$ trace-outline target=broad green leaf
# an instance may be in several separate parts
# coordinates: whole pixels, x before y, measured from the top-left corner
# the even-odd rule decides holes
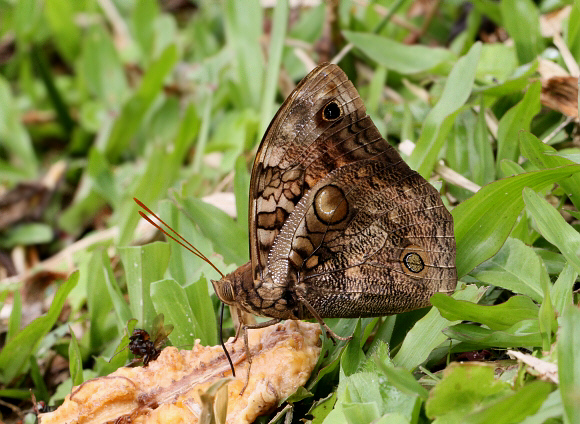
[[[474,8],[484,14],[492,20],[496,25],[501,26],[503,25],[502,17],[500,9],[498,3],[492,0],[475,0],[473,3]]]
[[[559,151],[551,152],[546,150],[545,155],[550,156],[556,156],[567,159],[572,162],[578,164],[580,164],[580,153],[563,153]]]
[[[30,355],[34,354],[37,345],[54,325],[60,314],[65,301],[72,288],[77,284],[79,275],[78,272],[74,272],[65,283],[60,286],[55,295],[47,314],[37,318],[5,344],[0,353],[0,380],[6,384],[19,374],[24,366],[28,361]]]
[[[506,330],[496,331],[468,324],[458,324],[443,330],[444,334],[451,338],[464,342],[469,346],[475,349],[487,348],[491,347],[498,348],[512,348],[516,346],[521,346],[542,347],[542,341],[538,319],[528,320],[521,321]]]
[[[540,196],[531,188],[525,188],[523,194],[527,209],[537,225],[540,232],[546,240],[556,246],[575,270],[580,274],[580,233],[567,223],[561,215],[544,199]]]
[[[120,232],[118,244],[122,246],[129,244],[132,240],[134,231],[140,218],[138,212],[140,208],[132,198],[136,198],[146,205],[151,205],[162,196],[165,196],[167,190],[172,182],[172,179],[176,174],[175,168],[181,164],[181,160],[174,156],[165,154],[167,147],[157,143],[149,152],[143,172],[132,181],[133,186],[129,189],[130,195],[122,201],[120,209]]]
[[[558,373],[560,384],[560,390],[564,407],[565,413],[569,423],[577,422],[578,417],[580,417],[580,362],[578,359],[578,352],[580,352],[580,311],[576,305],[571,305],[563,311],[558,347]]]
[[[526,385],[515,393],[502,399],[487,407],[481,411],[473,413],[463,418],[462,422],[469,424],[485,424],[493,422],[495,424],[508,424],[520,422],[526,417],[535,413],[541,406],[552,390],[552,384],[542,381],[535,381]]]
[[[489,84],[493,83],[497,84],[506,81],[512,76],[518,65],[515,48],[504,43],[487,43],[483,45],[480,61],[478,64],[476,77],[478,81],[483,81]]]
[[[367,33],[347,31],[343,31],[344,37],[357,48],[364,52],[370,58],[386,68],[404,75],[417,73],[426,71],[446,62],[450,63],[455,60],[455,56],[451,51],[441,48],[418,45],[407,45],[379,35]]]
[[[429,393],[429,397],[426,403],[426,415],[432,419],[438,418],[445,422],[460,422],[462,418],[471,412],[477,410],[495,400],[500,396],[504,396],[510,392],[510,384],[494,378],[494,368],[488,365],[468,363],[452,363],[443,371],[443,378]]]
[[[537,305],[529,298],[524,296],[513,296],[505,302],[497,305],[487,306],[464,301],[460,301],[441,293],[436,293],[431,299],[431,303],[438,308],[442,316],[450,321],[461,321],[459,320],[478,322],[483,324],[494,330],[504,330],[523,320],[537,318],[539,309]]]
[[[342,340],[338,340],[334,344],[329,338],[324,335],[322,351],[319,356],[318,362],[311,374],[317,376],[309,382],[307,389],[312,391],[318,382],[325,376],[335,371],[339,364],[340,359],[347,342]],[[347,337],[352,336],[358,324],[358,320],[344,318],[336,319],[325,319],[326,324],[338,335],[342,337]],[[365,334],[367,326],[376,319],[373,318],[361,318],[361,328],[362,334]],[[362,343],[366,342],[363,336]]]
[[[503,245],[524,205],[521,193],[524,187],[530,187],[536,190],[540,190],[555,182],[580,171],[580,165],[574,165],[557,168],[531,172],[499,180],[485,186],[474,195],[454,208],[452,212],[455,226],[455,235],[457,246],[457,256],[456,260],[458,276],[461,277],[469,272],[476,266],[493,256]],[[492,215],[496,219],[488,219]]]
[[[443,329],[454,323],[442,317],[436,308],[432,308],[422,319],[420,319],[408,333],[401,347],[396,355],[393,359],[395,366],[402,367],[409,370],[414,369],[426,360],[433,349],[437,347],[448,338],[442,333]],[[485,288],[479,289],[473,285],[468,285],[456,291],[453,295],[453,299],[475,302],[479,301],[484,292]]]
[[[373,422],[373,424],[407,424],[410,422],[407,417],[403,414],[398,412],[393,412],[395,413],[389,413],[384,415],[379,419]]]
[[[312,424],[321,424],[331,411],[332,411],[337,399],[337,395],[336,391],[334,391],[325,398],[319,400],[314,403],[311,408],[307,414],[313,417]]]
[[[530,62],[535,59],[542,51],[544,47],[543,39],[540,30],[540,12],[532,0],[504,0],[500,2],[500,9],[503,23],[510,37],[514,40],[519,61],[523,64]]]
[[[535,166],[542,169],[547,168],[553,168],[561,166],[571,165],[575,162],[556,155],[557,151],[552,147],[543,143],[531,133],[524,131],[519,134],[521,154],[529,159]],[[580,174],[576,174],[557,182],[564,188],[568,196],[577,209],[580,209]]]
[[[170,324],[175,327],[169,336],[169,338],[174,346],[178,346],[193,345],[195,339],[200,338],[204,335],[204,342],[207,342],[203,329],[193,313],[188,301],[187,295],[184,288],[178,284],[175,280],[169,279],[163,279],[155,282],[151,284],[151,297],[157,313],[165,315],[165,324]]]
[[[218,274],[203,260],[188,250],[171,239],[168,239],[171,249],[169,268],[171,277],[183,286],[185,286],[200,279],[202,274],[210,275],[213,278],[218,278]],[[199,250],[203,254],[207,254],[212,262],[216,262],[217,255],[210,256],[210,253],[214,250],[207,238],[203,236],[192,221],[181,211],[176,206],[172,201],[165,200],[160,202],[159,207],[159,216],[178,233],[185,237],[188,242]],[[220,269],[219,262],[215,264]],[[221,272],[226,272],[222,268]]]
[[[541,105],[540,102],[541,84],[539,80],[531,84],[525,93],[523,99],[504,114],[501,118],[498,125],[498,148],[496,158],[496,169],[499,170],[500,164],[503,159],[507,159],[516,161],[519,155],[519,149],[518,138],[521,130],[529,131],[532,119],[539,113]]]
[[[543,293],[539,277],[543,275],[548,276],[541,260],[531,247],[527,246],[520,240],[509,237],[501,248],[498,253],[471,272],[470,275],[478,280],[491,285],[502,287],[517,293],[524,294],[539,302],[543,297]]]
[[[530,77],[536,73],[538,68],[538,62],[535,61],[531,63],[523,66],[518,69],[517,75],[510,78],[499,84],[493,84],[483,87],[478,87],[474,89],[474,93],[482,93],[486,95],[497,97],[501,97],[516,93],[520,93],[529,85]]]
[[[69,357],[69,369],[72,380],[73,386],[77,386],[83,383],[83,376],[82,357],[78,343],[75,334],[71,327],[69,325],[69,330],[71,338],[68,351]]]
[[[150,285],[154,282],[162,279],[167,268],[169,260],[170,249],[168,243],[155,242],[143,246],[133,247],[123,247],[118,249],[122,260],[126,275],[130,306],[133,317],[137,319],[140,327],[150,332],[154,317],[157,315],[152,302]]]
[[[159,16],[160,12],[160,5],[156,2],[144,2],[139,4],[135,4],[133,9],[132,18],[132,33],[141,50],[142,54],[148,59],[154,52],[156,45],[155,32],[156,28],[155,26],[156,20]]]
[[[419,139],[408,161],[410,166],[425,177],[429,177],[439,157],[439,153],[443,146],[455,114],[466,102],[471,92],[475,76],[476,67],[480,56],[482,45],[478,42],[473,45],[467,54],[458,60],[451,71],[448,77],[439,100],[426,117]]]
[[[538,320],[539,320],[540,333],[541,333],[543,341],[543,351],[549,351],[552,344],[552,333],[557,331],[558,326],[550,295],[550,291],[551,285],[549,276],[543,264],[541,264],[542,271],[539,276],[540,283],[543,291],[543,299],[540,307]]]

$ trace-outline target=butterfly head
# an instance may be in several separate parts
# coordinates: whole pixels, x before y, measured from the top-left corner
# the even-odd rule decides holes
[[[250,287],[253,287],[253,280],[251,276],[251,264],[248,262],[231,273],[222,277],[220,280],[211,280],[213,286],[216,294],[222,302],[228,305],[239,307],[248,311],[248,306],[244,300],[244,293],[247,292]]]
[[[213,286],[216,294],[221,301],[226,304],[231,305],[235,305],[236,301],[234,291],[234,286],[233,281],[228,278],[232,276],[232,274],[230,274],[219,280],[210,280]]]

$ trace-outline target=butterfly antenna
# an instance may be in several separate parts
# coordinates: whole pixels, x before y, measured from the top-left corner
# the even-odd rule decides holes
[[[165,226],[179,238],[177,238],[167,232],[167,231],[141,211],[139,211],[140,216],[167,236],[195,255],[209,264],[215,270],[219,273],[222,278],[224,277],[224,274],[204,255],[187,240],[180,234],[158,216],[139,200],[137,198],[133,198],[135,202],[148,213],[154,217]]]
[[[219,327],[219,333],[220,343],[224,351],[230,365],[230,367],[232,371],[232,376],[235,377],[235,371],[233,363],[225,345],[223,341],[223,336],[222,329],[223,325],[224,307],[225,304],[222,301],[221,309]]]

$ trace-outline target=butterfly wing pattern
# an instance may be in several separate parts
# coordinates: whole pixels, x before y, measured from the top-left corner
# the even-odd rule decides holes
[[[249,228],[251,261],[213,285],[221,300],[254,314],[280,319],[298,319],[312,317],[315,311],[319,318],[334,317],[366,317],[392,314],[428,306],[432,293],[453,291],[457,281],[452,217],[443,204],[439,194],[424,178],[409,168],[394,148],[387,143],[369,117],[357,91],[344,72],[336,65],[322,64],[306,76],[282,105],[265,133],[253,166],[250,185]]]

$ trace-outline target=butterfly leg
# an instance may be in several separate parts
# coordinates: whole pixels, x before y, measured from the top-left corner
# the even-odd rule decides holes
[[[310,313],[318,322],[325,330],[328,337],[336,344],[336,339],[344,341],[350,340],[354,337],[352,335],[348,337],[342,337],[338,335],[327,326],[327,325],[317,312],[302,295],[299,291],[296,291],[297,296],[299,301],[307,308]]]
[[[251,354],[249,346],[248,335],[248,329],[256,329],[263,328],[280,323],[281,319],[276,318],[271,320],[264,322],[252,324],[247,325],[245,324],[240,325],[241,331],[243,335],[244,339],[244,344],[246,352],[246,356],[248,361],[248,367],[245,384],[240,393],[240,397],[243,394],[248,385],[252,360]]]
[[[242,310],[242,309],[238,307],[234,307],[230,306],[230,311],[235,308],[235,314],[236,320],[233,321],[237,329],[235,337],[233,342],[237,341],[241,331],[243,324],[250,326],[256,324],[255,316]]]

